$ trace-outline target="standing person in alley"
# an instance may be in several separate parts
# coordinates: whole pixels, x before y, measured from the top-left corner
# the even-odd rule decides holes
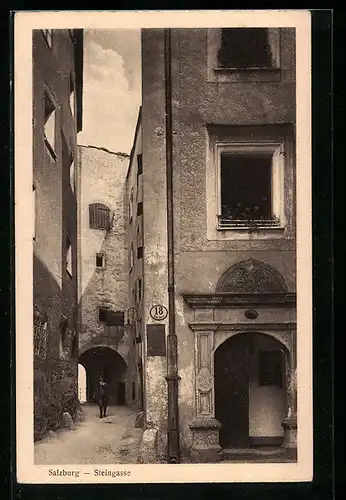
[[[108,391],[108,384],[105,380],[103,374],[103,372],[101,372],[99,381],[98,386],[97,399],[100,412],[100,418],[106,417],[106,413],[107,409],[109,396]]]

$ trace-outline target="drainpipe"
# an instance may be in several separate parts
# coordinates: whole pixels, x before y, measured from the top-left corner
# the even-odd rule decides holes
[[[167,369],[168,415],[167,442],[168,454],[167,459],[168,463],[179,463],[179,429],[178,406],[178,358],[177,339],[175,326],[175,299],[174,295],[175,291],[174,268],[174,239],[173,216],[173,183],[172,160],[172,92],[171,69],[171,29],[164,29],[164,51],[165,73],[166,147],[166,161],[167,217],[167,235],[168,257],[168,318],[169,320],[167,342]]]

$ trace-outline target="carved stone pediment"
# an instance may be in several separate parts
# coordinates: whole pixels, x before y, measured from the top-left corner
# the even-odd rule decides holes
[[[280,293],[287,292],[287,287],[283,278],[279,272],[271,266],[265,263],[253,259],[249,259],[235,264],[225,271],[219,280],[216,287],[216,292],[241,293]]]

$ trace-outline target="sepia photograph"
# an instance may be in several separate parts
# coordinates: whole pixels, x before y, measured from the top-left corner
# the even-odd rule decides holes
[[[15,69],[18,73],[15,111],[22,121],[16,125],[17,367],[17,448],[19,477],[25,482],[119,482],[260,481],[310,480],[312,472],[311,196],[309,70],[310,35],[310,17],[307,11],[216,11],[185,13],[89,13],[68,12],[17,13]]]

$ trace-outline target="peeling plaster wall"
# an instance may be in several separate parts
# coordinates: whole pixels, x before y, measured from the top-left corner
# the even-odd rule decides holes
[[[129,347],[128,332],[126,328],[109,327],[99,322],[98,311],[99,307],[107,307],[114,311],[126,311],[128,304],[126,262],[127,254],[124,223],[124,193],[126,172],[128,167],[128,155],[114,153],[94,147],[80,146],[80,165],[79,172],[80,200],[79,223],[80,251],[80,328],[79,347],[80,353],[94,346],[102,345],[114,348],[123,358],[127,364]],[[113,216],[112,225],[108,231],[97,229],[91,229],[89,225],[89,204],[98,202],[104,204],[110,208]],[[96,268],[96,253],[104,253],[105,268]]]

